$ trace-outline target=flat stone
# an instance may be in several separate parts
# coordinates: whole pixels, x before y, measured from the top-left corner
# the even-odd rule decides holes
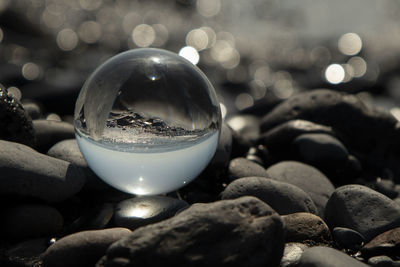
[[[285,229],[286,242],[293,242],[312,241],[318,243],[327,243],[331,240],[331,236],[330,231],[328,227],[325,223],[320,217],[310,213],[302,212],[286,215],[282,216],[282,220],[284,221]]]
[[[334,187],[328,178],[324,174],[314,167],[306,164],[294,161],[282,161],[271,166],[266,170],[269,175],[269,177],[275,180],[288,183],[294,185],[298,187],[307,193],[311,198],[316,206],[318,211],[317,215],[322,216],[324,213],[325,206],[330,196],[334,191]]]
[[[269,176],[267,172],[263,166],[250,160],[245,158],[240,157],[231,160],[228,167],[228,175],[230,180],[232,181],[239,178],[254,176],[261,177],[265,177],[269,178]]]
[[[303,211],[305,212],[316,213],[317,210],[309,195],[296,186],[286,183],[277,181],[263,177],[247,177],[243,178],[240,178],[230,183],[221,194],[221,199],[232,199],[244,196],[253,196],[258,198],[272,207],[275,211],[281,215],[294,213]]]
[[[52,146],[58,142],[66,139],[70,139],[75,137],[74,126],[71,124],[66,122],[41,119],[33,120],[33,127],[35,131],[36,143],[35,148],[40,152],[46,153]]]
[[[367,267],[368,265],[359,261],[340,251],[329,247],[317,246],[306,249],[300,259],[298,267],[345,267],[343,266],[350,267]]]
[[[0,174],[0,194],[5,195],[16,195],[20,196],[33,197],[52,202],[61,201],[71,197],[80,191],[85,183],[85,177],[81,170],[76,166],[65,161],[61,160],[39,153],[31,148],[21,144],[0,140]]]
[[[124,227],[133,230],[139,227],[146,225],[155,223],[164,220],[173,216],[180,210],[188,207],[188,203],[182,200],[170,197],[160,196],[141,196],[122,201],[117,205],[115,209],[114,222],[117,227]]]
[[[18,204],[20,205],[10,206],[2,211],[2,219],[0,225],[0,231],[2,236],[11,240],[19,240],[31,238],[45,237],[60,232],[63,226],[63,216],[54,208],[46,205],[38,204]]]
[[[391,255],[396,256],[400,255],[400,227],[398,227],[382,233],[375,237],[369,242],[361,249],[362,255],[368,257],[382,255]]]
[[[374,237],[386,231],[400,226],[400,206],[388,197],[365,186],[359,185],[346,185],[336,189],[334,193],[331,196],[325,208],[325,220],[330,228],[339,227],[344,227],[352,229],[363,235],[367,241],[371,240]]]
[[[34,131],[31,118],[29,116],[18,99],[14,99],[12,96],[7,94],[7,90],[0,84],[0,139],[20,143],[31,146],[35,145],[35,138]]]
[[[44,267],[50,266],[67,267],[74,266],[79,267],[94,266],[98,259],[102,257],[110,245],[124,237],[128,236],[132,232],[128,229],[122,228],[110,228],[110,229],[86,231],[75,233],[64,237],[57,241],[46,250],[42,257]]]
[[[284,234],[282,221],[275,211],[262,201],[254,197],[244,197],[232,200],[223,200],[205,204],[195,204],[171,218],[158,223],[138,228],[128,236],[115,243],[107,250],[107,254],[98,262],[97,266],[177,266],[250,266],[278,266],[284,249]]]
[[[336,227],[332,230],[332,234],[336,243],[342,248],[349,249],[354,251],[358,251],[361,247],[365,241],[365,238],[358,232],[354,230],[348,228],[342,227]]]

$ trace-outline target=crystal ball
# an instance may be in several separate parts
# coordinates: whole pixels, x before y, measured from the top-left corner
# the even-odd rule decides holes
[[[143,48],[126,51],[111,58],[98,67],[89,77],[84,84],[77,99],[74,114],[74,123],[77,141],[80,149],[89,166],[99,177],[112,186],[122,191],[138,195],[155,195],[173,191],[187,184],[197,177],[209,163],[215,152],[218,142],[221,124],[221,111],[214,88],[203,72],[197,67],[179,55],[162,49]]]

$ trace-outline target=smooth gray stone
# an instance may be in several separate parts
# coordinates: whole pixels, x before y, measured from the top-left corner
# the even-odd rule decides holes
[[[8,239],[15,240],[43,237],[60,232],[63,226],[63,216],[54,208],[46,205],[38,204],[21,204],[19,205],[11,206],[2,211],[2,219],[0,223],[0,231],[2,236]]]
[[[264,177],[268,178],[270,177],[264,167],[257,163],[245,158],[240,157],[231,160],[228,167],[228,174],[229,178],[231,181],[235,180],[239,178],[254,176],[259,177]]]
[[[278,266],[283,253],[284,245],[284,234],[282,221],[277,213],[265,203],[254,197],[243,197],[232,200],[223,200],[205,204],[195,204],[171,218],[158,223],[138,228],[125,238],[111,245],[106,254],[97,264],[98,267],[103,266],[173,266],[177,267],[184,266],[246,266],[250,267],[257,266]]]
[[[115,206],[114,222],[117,227],[124,227],[133,230],[139,227],[146,225],[155,223],[164,220],[173,216],[180,210],[189,206],[188,202],[170,197],[162,196],[141,196],[122,201]]]
[[[232,199],[244,196],[253,196],[258,198],[272,207],[275,211],[281,215],[299,212],[305,212],[316,213],[317,210],[309,195],[296,186],[286,183],[273,180],[268,178],[260,177],[247,177],[243,178],[240,178],[230,183],[221,194],[221,199]]]
[[[336,227],[332,230],[332,234],[337,244],[342,248],[348,249],[355,250],[355,251],[361,248],[361,247],[365,241],[365,238],[358,232],[354,230],[348,228],[342,227]]]
[[[319,246],[315,246],[307,249],[304,251],[300,259],[298,267],[345,267],[343,266],[350,267],[368,267],[368,265],[351,257],[348,255],[338,250],[328,247]]]
[[[304,191],[310,196],[318,210],[317,216],[318,215],[322,217],[324,213],[325,206],[331,194],[334,192],[335,188],[327,177],[321,172],[317,169],[309,165],[302,163],[294,161],[282,161],[271,166],[266,170],[270,177],[275,180],[292,184],[298,187]]]
[[[21,144],[0,140],[0,194],[34,197],[51,202],[61,201],[71,197],[80,191],[85,183],[85,177],[82,171],[78,167],[63,160],[58,159],[39,153],[31,148]]]
[[[41,119],[33,120],[33,126],[35,133],[36,140],[36,144],[35,148],[39,151],[45,153],[55,144],[60,141],[67,139],[75,138],[75,133],[73,125],[69,123],[61,121],[56,121]]]
[[[103,256],[110,245],[124,237],[128,236],[132,232],[128,229],[124,228],[108,228],[110,229],[85,231],[75,233],[64,237],[57,241],[46,250],[42,257],[43,261],[43,267],[50,267],[54,266],[61,267],[67,267],[74,266],[79,267],[94,266],[98,259]]]
[[[325,209],[325,220],[330,228],[339,227],[344,227],[352,229],[363,235],[367,241],[371,240],[374,237],[386,231],[400,226],[400,206],[388,197],[365,186],[359,185],[346,185],[336,189],[330,198]]]
[[[284,221],[285,229],[285,234],[286,242],[292,242],[313,241],[319,243],[327,243],[331,240],[331,236],[330,231],[328,227],[322,219],[318,216],[310,213],[304,212],[300,212],[282,216],[282,220]]]
[[[303,161],[313,165],[319,166],[334,167],[340,167],[346,163],[348,158],[349,154],[345,146],[337,139],[330,135],[324,134],[302,134],[295,138],[293,143],[300,157]]]

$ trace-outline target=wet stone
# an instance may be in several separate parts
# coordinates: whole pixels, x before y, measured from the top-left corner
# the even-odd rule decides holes
[[[238,199],[217,201],[212,203],[204,204],[197,203],[173,217],[158,223],[138,228],[128,236],[111,245],[106,255],[98,262],[97,266],[201,266],[207,265],[212,266],[278,266],[284,249],[284,237],[283,224],[280,218],[273,209],[259,199],[252,197],[243,197]]]
[[[304,212],[300,212],[282,216],[282,220],[284,221],[286,237],[286,242],[293,242],[312,241],[316,243],[327,243],[331,240],[331,236],[330,231],[328,227],[325,223],[320,217],[313,214]]]
[[[228,167],[228,175],[230,180],[232,181],[239,178],[254,176],[260,177],[264,177],[269,178],[269,176],[264,167],[257,163],[245,158],[240,157],[231,160]]]
[[[342,248],[349,249],[354,251],[358,251],[361,247],[365,241],[365,238],[358,232],[354,230],[348,228],[342,227],[336,227],[332,230],[332,234],[335,242]]]
[[[336,189],[330,198],[325,209],[325,220],[330,228],[339,227],[344,227],[352,229],[358,232],[365,237],[367,242],[377,235],[394,228],[400,226],[400,206],[388,197],[365,186],[359,185],[346,185]]]
[[[66,161],[58,159],[39,153],[31,148],[21,144],[4,141],[0,141],[0,194],[5,195],[13,195],[38,198],[43,200],[52,202],[61,201],[71,197],[80,191],[85,183],[85,177],[81,170],[76,166]]]
[[[334,192],[334,187],[327,177],[321,172],[317,169],[309,165],[302,163],[294,161],[283,161],[273,165],[266,170],[270,177],[275,180],[288,183],[294,185],[298,187],[304,191],[310,196],[318,210],[317,215],[322,216],[327,202],[330,196]]]
[[[155,223],[166,219],[172,217],[180,210],[188,207],[188,202],[170,197],[160,196],[142,196],[140,197],[128,199],[121,202],[115,207],[114,224],[119,227],[124,227],[133,230],[139,227],[146,225]]]
[[[35,142],[34,130],[31,119],[24,109],[21,103],[16,99],[9,95],[4,87],[0,85],[0,139],[15,142],[21,143],[29,146],[33,146]]]
[[[305,250],[300,259],[298,267],[344,267],[342,266],[351,267],[367,267],[368,265],[359,261],[340,251],[329,247],[315,246],[316,247],[309,248]]]
[[[303,211],[304,212],[316,213],[317,210],[309,195],[299,188],[293,185],[286,183],[273,180],[268,178],[260,177],[246,177],[244,178],[240,178],[230,183],[221,194],[221,199],[232,199],[244,196],[253,196],[258,198],[266,203],[274,209],[278,213],[281,215],[294,213]]]
[[[66,122],[41,119],[33,121],[33,126],[35,131],[36,143],[36,149],[40,152],[47,152],[53,145],[62,140],[74,138],[75,136],[74,126],[71,124]]]
[[[128,229],[122,228],[109,228],[109,229],[78,232],[64,237],[57,241],[46,250],[42,257],[44,267],[51,266],[67,267],[74,266],[80,267],[93,266],[105,253],[108,247],[113,243],[128,235],[132,232]]]
[[[59,212],[53,207],[41,204],[21,204],[17,205],[14,205],[7,208],[2,212],[2,220],[0,223],[0,231],[2,236],[10,240],[19,240],[31,238],[45,237],[60,232],[63,226],[63,218]]]
[[[400,226],[391,230],[385,232],[379,235],[374,238],[361,249],[362,255],[368,257],[379,255],[387,255],[400,256]]]

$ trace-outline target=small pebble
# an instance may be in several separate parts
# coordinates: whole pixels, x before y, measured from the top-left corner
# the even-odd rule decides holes
[[[265,177],[269,178],[269,176],[267,172],[263,166],[250,160],[245,158],[240,157],[231,160],[228,167],[228,175],[230,180],[232,181],[239,178],[254,176],[261,177]]]
[[[244,196],[253,196],[258,198],[272,207],[275,211],[281,215],[305,211],[304,212],[316,213],[317,210],[309,195],[296,186],[286,183],[273,180],[268,178],[260,177],[246,177],[244,178],[240,178],[230,183],[221,194],[221,199],[232,199]]]
[[[119,203],[118,204],[115,209],[114,222],[117,227],[124,227],[133,230],[139,227],[146,225],[155,223],[164,220],[173,216],[180,210],[189,206],[185,201],[170,197],[160,196],[142,196],[125,200]]]
[[[331,240],[331,236],[329,228],[321,218],[313,214],[305,212],[301,212],[282,216],[282,220],[284,221],[286,237],[286,242],[292,242],[313,241],[317,243],[327,243]]]
[[[24,109],[30,117],[32,120],[36,120],[40,118],[42,116],[42,112],[40,107],[36,102],[24,100],[23,102],[22,100],[22,105]]]
[[[280,267],[294,267],[298,265],[300,259],[302,254],[303,254],[304,250],[308,248],[306,244],[294,242],[290,242],[285,244],[285,247],[282,259],[281,260]]]
[[[383,255],[396,256],[400,256],[400,227],[398,227],[385,232],[375,237],[369,242],[361,249],[362,254],[367,257]]]
[[[395,261],[390,258],[391,257],[385,256],[377,256],[369,258],[367,263],[371,266],[376,267],[400,267],[400,261]]]
[[[354,230],[348,228],[342,227],[336,227],[332,230],[332,234],[335,241],[341,248],[349,249],[355,251],[359,250],[365,241],[365,238],[358,232]]]

